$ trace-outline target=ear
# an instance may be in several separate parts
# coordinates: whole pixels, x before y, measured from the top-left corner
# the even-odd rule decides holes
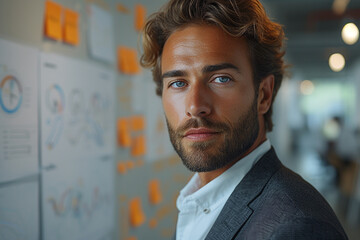
[[[259,86],[258,93],[258,113],[263,115],[264,114],[268,111],[272,103],[273,92],[274,84],[274,75],[270,75],[268,76],[262,80]]]

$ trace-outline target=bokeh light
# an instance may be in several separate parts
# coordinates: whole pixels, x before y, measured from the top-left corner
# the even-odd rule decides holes
[[[339,53],[334,53],[336,54],[332,54],[329,59],[329,65],[332,70],[332,71],[336,72],[340,72],[345,66],[345,59],[343,55]]]
[[[347,23],[343,28],[341,33],[343,41],[347,44],[349,45],[353,45],[354,44],[358,41],[359,37],[359,30],[355,24],[353,23]]]
[[[300,92],[304,95],[311,95],[313,92],[315,88],[315,87],[312,81],[309,80],[305,80],[301,82],[300,87]]]

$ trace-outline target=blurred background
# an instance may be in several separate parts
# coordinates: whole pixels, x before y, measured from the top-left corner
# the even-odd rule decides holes
[[[86,239],[103,240],[170,239],[174,233],[177,216],[175,201],[179,191],[187,182],[191,176],[174,152],[169,142],[160,99],[156,95],[150,71],[139,67],[138,60],[141,50],[141,29],[146,18],[164,4],[166,0],[31,0],[0,0],[0,240],[37,239]],[[298,173],[318,189],[334,209],[350,239],[360,238],[360,65],[359,27],[360,23],[360,0],[261,0],[270,17],[284,26],[287,39],[285,60],[289,64],[288,73],[275,102],[274,117],[275,127],[269,137],[283,163]]]

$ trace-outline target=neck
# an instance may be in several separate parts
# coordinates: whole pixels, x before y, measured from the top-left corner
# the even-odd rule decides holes
[[[220,169],[217,169],[213,171],[207,172],[199,172],[198,174],[200,179],[201,185],[202,188],[204,186],[219,176],[232,166],[238,161],[241,159],[235,161]]]

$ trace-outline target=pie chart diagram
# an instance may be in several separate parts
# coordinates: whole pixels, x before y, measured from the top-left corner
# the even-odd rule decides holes
[[[23,93],[22,87],[18,79],[11,75],[7,75],[1,80],[0,85],[0,105],[3,110],[7,113],[11,114],[17,112],[21,106]]]

